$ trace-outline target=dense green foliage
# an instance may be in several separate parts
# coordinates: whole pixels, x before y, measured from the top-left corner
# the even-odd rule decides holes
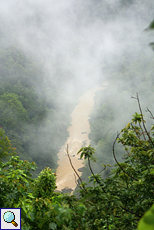
[[[15,208],[20,207],[22,218],[22,230],[35,229],[66,229],[71,230],[110,229],[114,230],[136,229],[139,221],[138,229],[153,229],[153,208],[151,208],[154,202],[153,182],[154,176],[154,162],[153,158],[154,152],[154,126],[147,130],[141,108],[139,113],[135,113],[130,123],[126,125],[117,136],[112,146],[113,156],[116,162],[108,177],[105,180],[100,173],[94,173],[91,162],[96,164],[97,160],[95,156],[95,149],[90,146],[86,147],[82,147],[78,153],[81,153],[80,158],[84,158],[88,163],[91,174],[89,178],[90,186],[79,177],[78,187],[80,188],[80,194],[78,198],[75,195],[63,194],[53,191],[56,189],[56,174],[48,167],[41,171],[37,178],[33,179],[30,170],[35,170],[36,166],[34,162],[30,163],[27,161],[20,160],[18,156],[13,156],[7,161],[0,163],[0,207],[7,208]],[[14,149],[11,146],[9,139],[5,136],[4,131],[0,129],[1,136],[0,149],[4,159],[14,153]],[[121,164],[116,157],[116,142],[121,143],[126,153],[124,157],[124,160]],[[102,163],[103,170],[106,170],[107,166]],[[140,107],[138,94],[137,99]],[[148,212],[144,215],[147,210]]]
[[[0,129],[0,162],[6,158],[11,155],[15,155],[16,154],[15,149],[16,148],[12,148],[12,145],[10,141],[6,135],[5,137],[5,133],[3,129],[2,128],[1,126]]]

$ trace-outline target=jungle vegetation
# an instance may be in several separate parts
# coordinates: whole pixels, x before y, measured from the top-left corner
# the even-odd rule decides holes
[[[132,117],[131,121],[118,133],[112,146],[113,157],[116,163],[107,178],[102,178],[101,172],[111,165],[102,164],[102,171],[94,173],[91,162],[98,163],[95,154],[95,149],[90,146],[81,148],[77,154],[81,153],[80,158],[87,160],[91,175],[88,179],[92,184],[90,186],[79,177],[78,185],[81,194],[77,197],[68,193],[62,194],[59,192],[55,192],[56,186],[56,175],[51,168],[47,167],[41,171],[36,178],[32,178],[31,170],[35,170],[36,166],[34,162],[30,162],[26,160],[22,160],[16,155],[15,148],[13,148],[9,139],[5,134],[4,130],[0,127],[0,207],[5,208],[21,208],[21,224],[23,230],[34,229],[66,229],[70,230],[99,229],[121,229],[129,229],[133,230],[137,229],[141,230],[145,229],[149,230],[154,229],[154,215],[153,211],[154,195],[153,187],[154,171],[154,125],[151,126],[150,130],[147,130],[138,94],[134,98],[138,102],[140,113],[135,113]],[[125,153],[123,163],[119,162],[116,157],[116,146],[119,142],[123,146]],[[148,109],[151,118],[154,119],[152,112]],[[69,159],[69,151],[67,150]]]
[[[22,230],[35,229],[66,229],[71,230],[106,229],[121,230],[129,229],[150,230],[154,229],[154,194],[153,190],[154,164],[154,125],[149,125],[144,116],[138,94],[132,98],[136,102],[137,100],[139,112],[132,115],[130,103],[124,105],[121,99],[124,95],[133,94],[134,90],[138,91],[142,98],[149,98],[148,103],[152,105],[152,94],[154,86],[153,81],[153,58],[146,69],[146,63],[144,58],[144,66],[142,58],[128,63],[127,57],[125,57],[118,72],[110,74],[113,86],[116,80],[120,82],[130,79],[140,70],[143,69],[143,75],[138,77],[138,81],[134,81],[130,80],[128,84],[132,87],[130,92],[127,85],[121,84],[120,92],[113,107],[112,101],[116,91],[110,95],[104,103],[101,97],[96,97],[94,109],[90,119],[91,129],[90,137],[91,141],[91,146],[80,148],[81,158],[85,159],[85,170],[82,176],[78,178],[78,186],[77,196],[66,193],[55,192],[56,186],[56,175],[55,170],[57,166],[57,156],[56,154],[66,139],[69,122],[69,108],[57,106],[58,93],[60,89],[54,85],[54,81],[50,82],[50,87],[44,84],[44,73],[40,70],[41,63],[35,63],[35,61],[28,58],[18,49],[14,47],[1,48],[0,57],[0,127],[0,208],[21,208],[22,226]],[[122,106],[125,119],[119,121],[118,111]],[[151,108],[146,108],[147,114],[151,117],[153,122],[154,117]],[[42,95],[50,89],[53,93],[51,98]],[[113,121],[116,123],[118,128],[122,128],[120,132],[116,133],[115,127]],[[129,123],[125,123],[127,119],[127,115],[132,118]],[[62,107],[63,113],[57,113]],[[56,136],[56,140],[52,141],[52,136]],[[102,96],[107,95],[107,89]],[[153,22],[149,28],[153,29]],[[50,113],[50,117],[46,115]]]

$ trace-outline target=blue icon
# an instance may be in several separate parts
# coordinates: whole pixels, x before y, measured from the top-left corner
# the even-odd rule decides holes
[[[21,230],[21,208],[0,208],[0,230],[12,230],[16,229],[17,230]]]
[[[16,228],[18,225],[15,221],[15,216],[13,212],[9,211],[8,211],[4,213],[3,217],[4,221],[8,223],[12,223]]]

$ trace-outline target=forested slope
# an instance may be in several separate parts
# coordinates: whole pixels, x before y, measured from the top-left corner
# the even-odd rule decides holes
[[[154,225],[153,205],[154,201],[153,186],[154,162],[153,158],[154,150],[154,125],[148,130],[146,126],[138,95],[134,99],[138,102],[140,113],[135,113],[129,123],[117,135],[113,145],[113,152],[114,158],[117,164],[106,179],[103,179],[100,173],[95,173],[91,163],[93,162],[98,163],[95,154],[95,149],[90,146],[81,148],[80,151],[81,155],[80,158],[88,159],[88,166],[91,173],[89,180],[92,186],[87,186],[87,183],[80,178],[78,185],[80,189],[79,197],[68,194],[62,194],[58,192],[53,192],[56,188],[56,174],[48,167],[41,171],[37,178],[32,179],[31,170],[35,170],[36,166],[34,162],[22,161],[18,156],[14,156],[16,150],[11,147],[11,142],[0,127],[0,176],[1,180],[0,195],[0,207],[5,208],[21,208],[21,225],[23,230],[36,229],[46,229],[61,230],[65,229],[72,230],[88,230],[92,229],[97,230],[109,229],[111,230],[124,229],[141,230],[145,229],[149,230],[153,229]],[[115,149],[118,143],[121,143],[125,151],[124,161],[122,163],[117,161]],[[105,170],[107,166],[104,165],[103,170]],[[3,158],[6,158],[4,163]]]
[[[57,153],[67,137],[67,129],[69,122],[69,114],[71,107],[65,106],[61,103],[59,103],[59,90],[62,89],[55,86],[54,82],[45,83],[45,74],[41,63],[37,63],[31,58],[26,56],[22,51],[15,47],[10,47],[8,48],[1,48],[0,57],[0,126],[5,130],[6,134],[10,139],[13,146],[16,147],[18,155],[23,159],[26,160],[26,159],[35,161],[38,167],[38,172],[45,167],[49,166],[53,168],[57,168]]]

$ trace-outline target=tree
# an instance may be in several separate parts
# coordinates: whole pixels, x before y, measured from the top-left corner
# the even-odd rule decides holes
[[[102,164],[103,168],[100,172],[95,173],[91,165],[91,161],[96,162],[95,153],[95,149],[90,146],[81,148],[78,153],[82,153],[80,157],[88,161],[89,168],[91,172],[89,179],[91,186],[82,181],[72,164],[68,149],[67,151],[70,162],[78,178],[78,186],[80,190],[80,197],[68,194],[62,194],[54,191],[56,187],[56,174],[49,168],[45,168],[36,179],[32,179],[30,171],[36,167],[34,162],[22,161],[19,157],[13,156],[6,162],[1,162],[0,167],[0,204],[3,208],[7,207],[22,208],[22,221],[21,225],[23,230],[34,229],[55,229],[59,230],[63,229],[76,230],[100,230],[104,229],[111,230],[123,230],[127,229],[136,230],[138,225],[139,230],[145,229],[149,230],[153,229],[153,212],[154,194],[153,190],[154,168],[154,124],[149,131],[147,130],[138,95],[134,97],[138,102],[140,113],[135,113],[131,121],[118,133],[113,145],[113,154],[116,164],[107,178],[102,178],[101,172],[107,169],[107,165]],[[121,143],[125,151],[124,160],[121,164],[116,157],[116,144]],[[9,155],[8,139],[2,136],[1,149],[6,151],[6,156]],[[151,111],[147,109],[153,119],[154,117]]]
[[[30,170],[34,170],[36,166],[34,162],[30,163],[27,161],[23,161],[17,156],[12,156],[8,162],[4,163],[2,162],[0,166],[0,185],[1,183],[0,192],[0,206],[4,208],[13,207],[13,208],[18,207],[22,204],[24,198],[27,198],[30,194],[27,193],[30,191],[30,183],[34,180],[30,177],[32,176],[30,172]]]
[[[5,132],[2,128],[1,126],[0,128],[0,163],[6,158],[11,157],[9,156],[14,155],[16,154],[15,149],[16,148],[13,148],[11,143],[9,139],[5,134]]]
[[[89,187],[84,186],[84,191],[82,182],[77,185],[81,188],[80,194],[83,203],[86,207],[84,213],[89,229],[136,229],[138,222],[143,215],[151,206],[154,202],[153,183],[154,175],[154,162],[153,158],[154,150],[154,141],[153,134],[154,127],[153,125],[149,131],[147,131],[138,96],[134,97],[138,102],[140,113],[141,114],[135,113],[131,121],[127,126],[123,128],[116,138],[113,145],[113,154],[116,164],[114,168],[106,179],[101,178],[100,172],[95,174],[92,170],[92,175],[88,178],[93,182],[93,186]],[[119,163],[116,157],[115,150],[116,141],[122,144],[126,153],[124,156],[124,162]],[[82,147],[82,157],[88,157],[86,149]],[[105,166],[102,171],[106,169]]]
[[[18,100],[18,95],[14,93],[4,93],[4,94],[0,96],[0,108],[1,116],[0,114],[1,121],[1,125],[2,125],[6,128],[8,128],[8,125],[11,129],[18,130],[19,130],[20,125],[28,120],[28,115],[26,110],[23,106],[21,102],[21,101]]]
[[[34,197],[38,198],[42,197],[43,198],[47,198],[52,197],[52,195],[55,189],[57,188],[56,183],[56,176],[55,176],[56,174],[52,172],[52,171],[48,166],[46,169],[42,170],[36,179],[35,178],[33,190]]]

